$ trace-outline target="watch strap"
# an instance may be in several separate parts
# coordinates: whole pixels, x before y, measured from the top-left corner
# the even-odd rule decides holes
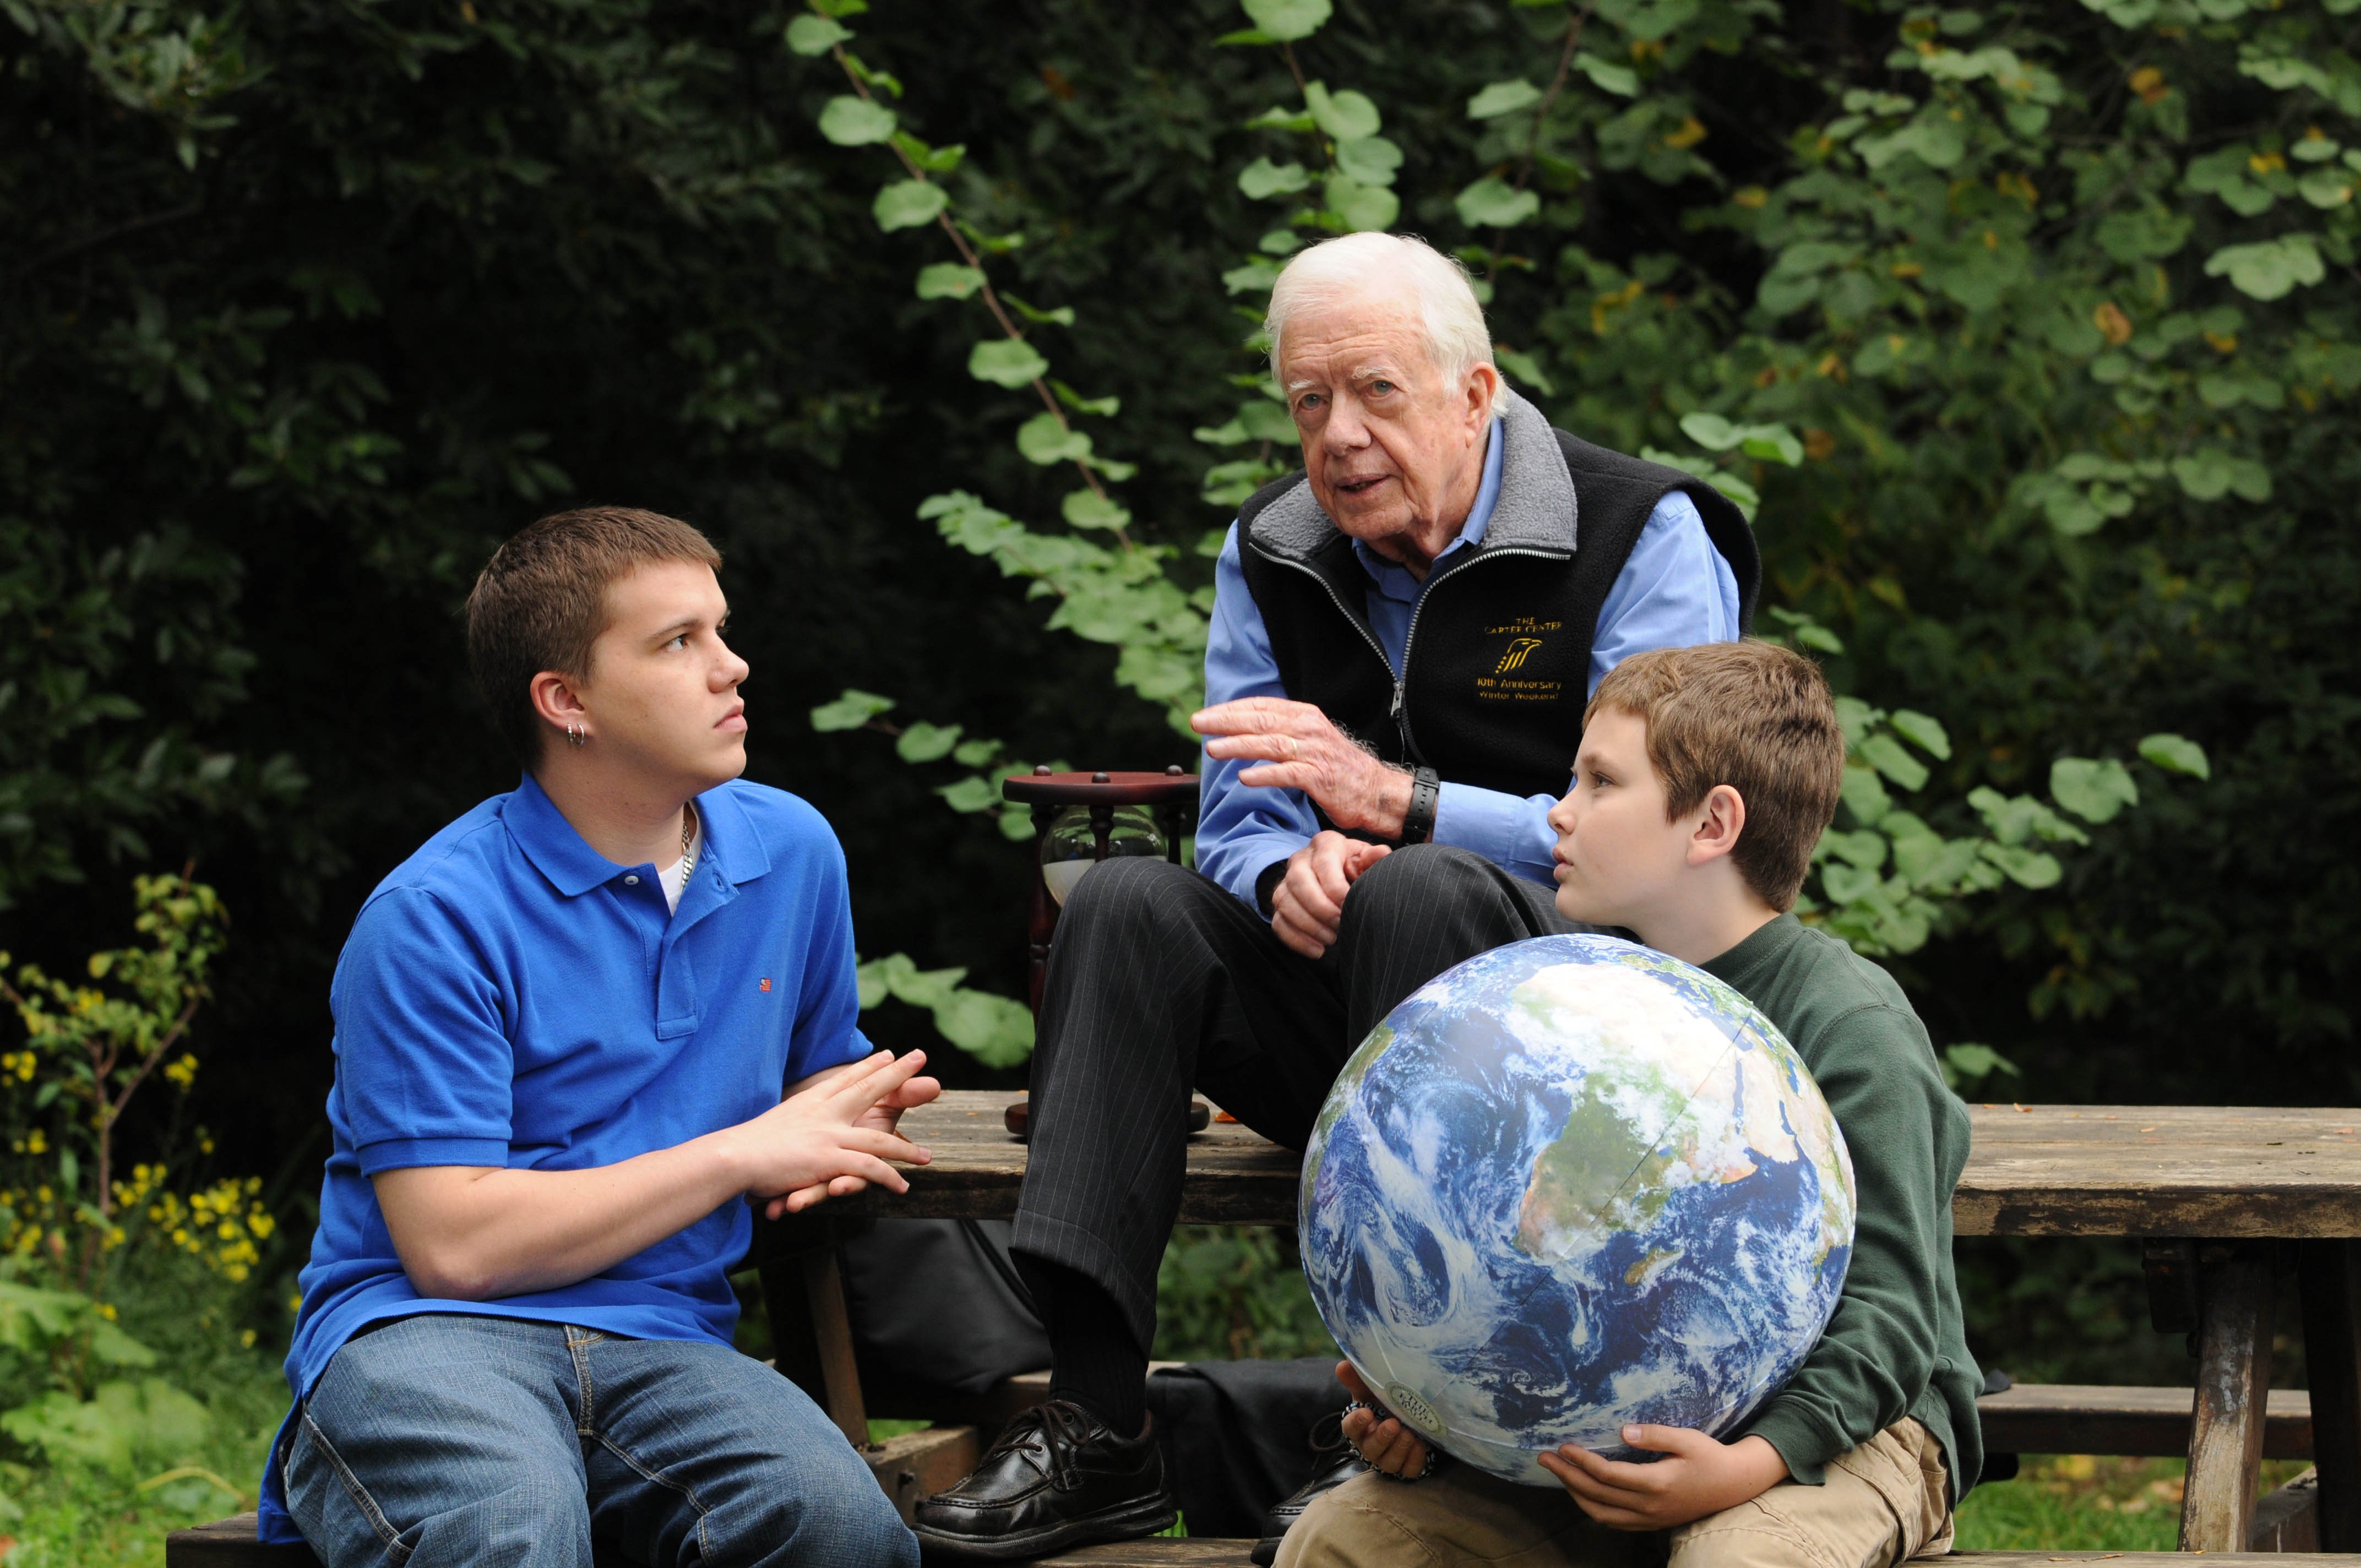
[[[1413,770],[1411,800],[1405,815],[1400,839],[1404,846],[1427,842],[1434,830],[1440,791],[1440,777],[1433,769],[1422,766]]]

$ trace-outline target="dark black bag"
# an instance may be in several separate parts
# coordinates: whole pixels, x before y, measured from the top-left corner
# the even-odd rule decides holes
[[[1148,1379],[1148,1396],[1170,1486],[1191,1537],[1258,1538],[1264,1512],[1311,1479],[1315,1463],[1312,1428],[1342,1409],[1348,1397],[1334,1376],[1334,1356],[1270,1361],[1215,1361],[1162,1369]]]
[[[839,1240],[838,1254],[862,1383],[873,1415],[923,1415],[984,1392],[1005,1378],[1050,1366],[1049,1342],[1009,1257],[1010,1223],[1002,1221],[887,1219]]]

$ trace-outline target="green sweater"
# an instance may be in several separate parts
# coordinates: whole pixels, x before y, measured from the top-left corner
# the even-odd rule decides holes
[[[1744,1429],[1771,1442],[1798,1483],[1820,1485],[1828,1462],[1907,1415],[1916,1417],[1943,1446],[1955,1500],[1973,1485],[1982,1469],[1982,1445],[1975,1406],[1982,1377],[1966,1345],[1952,1257],[1951,1200],[1971,1144],[1966,1109],[1944,1084],[1927,1032],[1893,978],[1833,936],[1805,927],[1788,913],[1701,967],[1750,999],[1785,1036],[1808,1067],[1843,1131],[1854,1172],[1858,1204],[1854,1247],[1838,1305],[1823,1335],[1800,1369]]]

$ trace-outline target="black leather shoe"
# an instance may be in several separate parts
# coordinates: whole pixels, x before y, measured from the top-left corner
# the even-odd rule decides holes
[[[1259,1568],[1270,1568],[1286,1533],[1314,1499],[1369,1468],[1341,1433],[1342,1411],[1323,1418],[1313,1428],[1309,1441],[1317,1456],[1313,1476],[1302,1487],[1267,1511],[1262,1523],[1262,1535],[1251,1553],[1252,1562]]]
[[[1159,1533],[1173,1525],[1177,1517],[1151,1427],[1134,1439],[1119,1437],[1078,1403],[1054,1399],[1014,1417],[972,1475],[952,1487],[923,1499],[916,1507],[914,1532],[929,1558],[998,1561],[1035,1558],[1091,1542],[1129,1540]]]

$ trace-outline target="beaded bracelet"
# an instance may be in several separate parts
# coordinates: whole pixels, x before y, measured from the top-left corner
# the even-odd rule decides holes
[[[1412,1433],[1425,1449],[1426,1462],[1416,1476],[1400,1475],[1386,1471],[1373,1464],[1369,1465],[1371,1471],[1387,1480],[1400,1485],[1415,1485],[1433,1475],[1451,1463],[1452,1456]],[[1390,1412],[1355,1398],[1348,1403],[1342,1413],[1347,1416],[1356,1410],[1367,1411],[1382,1419],[1400,1420]]]

